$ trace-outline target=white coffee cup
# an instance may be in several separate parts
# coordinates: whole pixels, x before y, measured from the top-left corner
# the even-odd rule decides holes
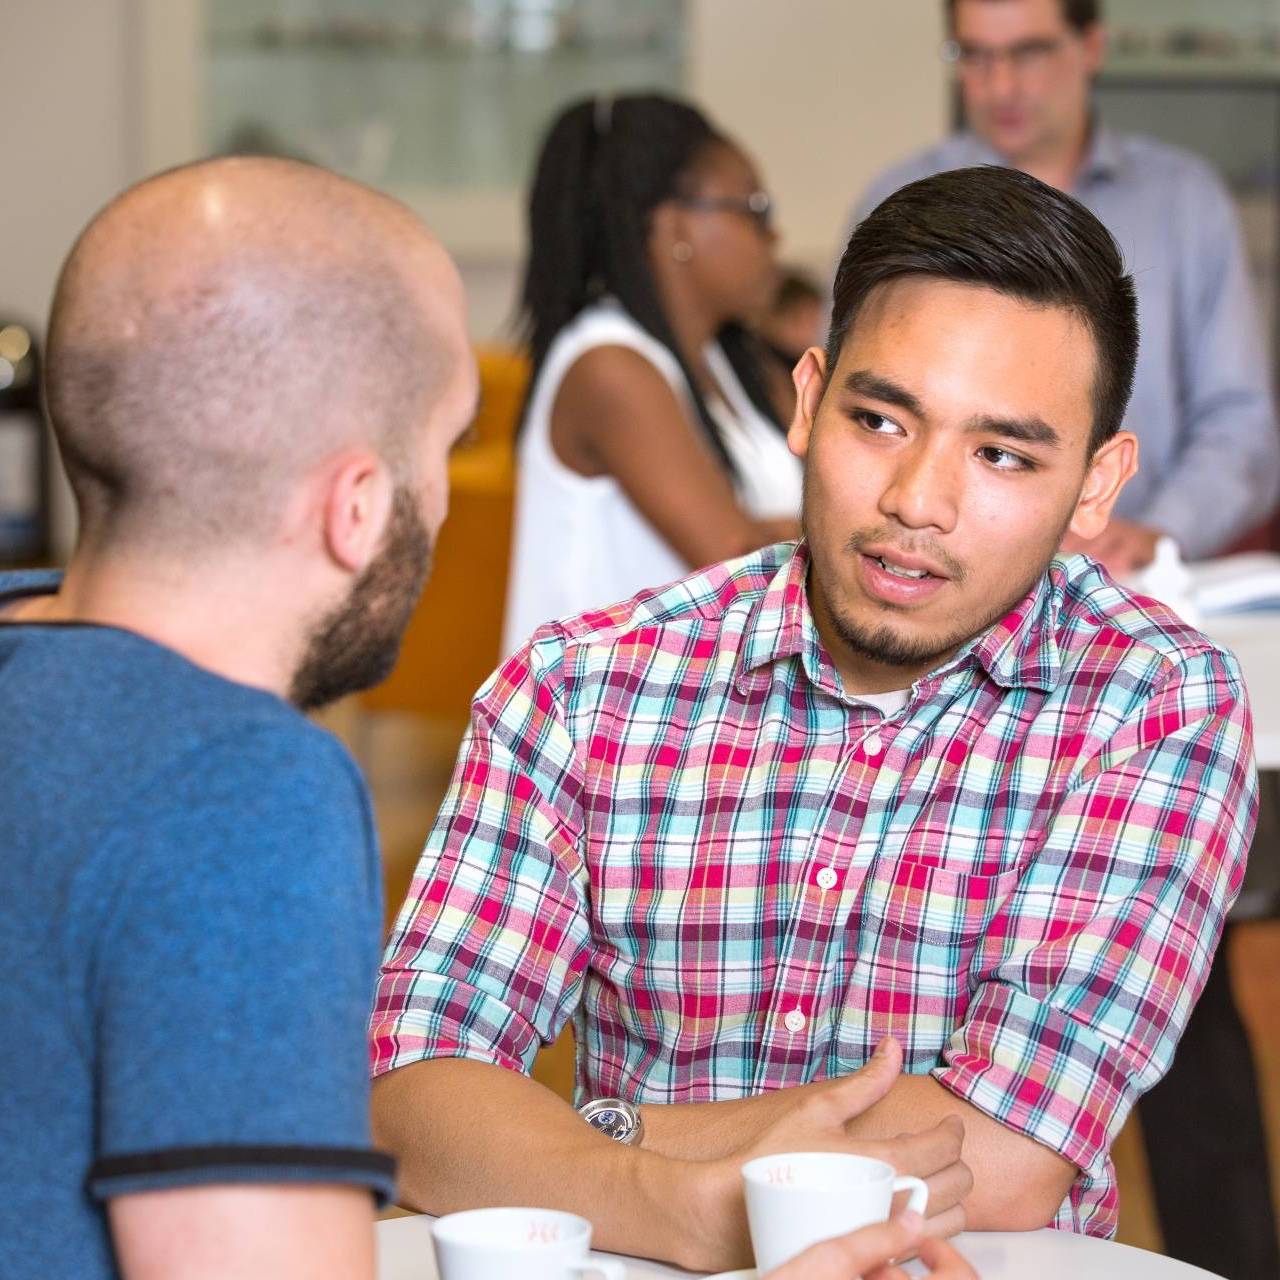
[[[908,1209],[924,1215],[929,1196],[926,1184],[917,1177],[901,1176],[886,1162],[854,1154],[829,1153],[787,1153],[756,1158],[742,1166],[750,1233],[758,1269],[763,1272],[777,1268],[813,1244],[888,1218],[896,1192],[910,1190]]]
[[[437,1262],[442,1280],[573,1280],[586,1276],[602,1277],[606,1280],[626,1280],[622,1263],[589,1253],[591,1223],[582,1217],[564,1212],[531,1208],[487,1208],[444,1215],[431,1226]]]

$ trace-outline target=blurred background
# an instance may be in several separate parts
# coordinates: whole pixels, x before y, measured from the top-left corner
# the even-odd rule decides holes
[[[371,775],[385,848],[389,910],[397,906],[447,780],[472,693],[498,659],[514,485],[511,437],[526,375],[509,330],[524,247],[523,196],[541,134],[558,108],[584,94],[653,88],[689,97],[753,154],[776,201],[780,259],[825,281],[834,267],[853,202],[882,169],[944,136],[958,120],[940,0],[341,0],[0,0],[0,562],[57,562],[74,541],[74,521],[42,428],[37,390],[41,330],[58,267],[80,227],[118,189],[158,169],[216,152],[260,152],[312,159],[395,194],[421,213],[452,253],[464,274],[485,387],[477,441],[455,458],[453,512],[441,538],[435,574],[392,680],[329,717]],[[1237,202],[1270,351],[1279,353],[1280,224],[1280,0],[1109,0],[1110,55],[1095,92],[1110,126],[1147,133],[1204,154],[1226,179]],[[1236,992],[1254,1039],[1270,1133],[1280,1132],[1280,927],[1266,919],[1237,930]],[[1142,1147],[1130,1128],[1120,1142],[1122,1240],[1158,1249],[1161,1237],[1146,1192]],[[564,1048],[539,1069],[562,1080]],[[343,361],[342,333],[334,333],[334,362]]]

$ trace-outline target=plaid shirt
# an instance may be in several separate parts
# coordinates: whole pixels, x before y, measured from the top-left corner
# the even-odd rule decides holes
[[[545,626],[479,690],[452,784],[387,948],[372,1025],[374,1074],[433,1056],[463,1056],[524,1070],[571,1018],[578,1038],[577,1093],[671,1104],[738,1097],[853,1072],[890,1033],[903,1043],[907,1071],[926,1074],[1002,1123],[1058,1151],[1082,1169],[1055,1224],[1103,1236],[1115,1231],[1117,1204],[1109,1147],[1135,1100],[1166,1072],[1238,889],[1257,811],[1250,722],[1236,661],[1156,603],[1127,594],[1084,557],[1058,559],[1013,612],[911,688],[907,706],[888,718],[848,694],[819,639],[806,598],[806,548],[787,544],[700,573],[616,607]]]

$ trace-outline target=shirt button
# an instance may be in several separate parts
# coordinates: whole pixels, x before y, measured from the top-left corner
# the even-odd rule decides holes
[[[804,1014],[798,1007],[788,1012],[783,1018],[784,1025],[788,1032],[795,1034],[803,1030],[806,1023],[806,1018]]]
[[[823,867],[818,872],[816,878],[816,882],[819,888],[825,891],[833,888],[837,883],[838,878],[836,872],[830,867]]]
[[[878,733],[872,733],[863,741],[863,750],[866,755],[871,756],[877,756],[883,751],[883,743]]]

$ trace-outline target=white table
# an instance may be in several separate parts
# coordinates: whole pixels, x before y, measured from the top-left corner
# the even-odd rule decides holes
[[[1257,762],[1259,769],[1280,770],[1280,613],[1258,613],[1210,616],[1201,627],[1214,641],[1233,651],[1241,664],[1253,716]]]
[[[970,1233],[958,1237],[956,1243],[983,1280],[1209,1280],[1211,1273],[1146,1251],[1106,1241],[1049,1230],[1024,1233]],[[378,1280],[438,1280],[430,1237],[430,1216],[415,1216],[383,1221],[378,1224]],[[674,1280],[692,1273],[650,1261],[626,1258],[628,1280]]]

